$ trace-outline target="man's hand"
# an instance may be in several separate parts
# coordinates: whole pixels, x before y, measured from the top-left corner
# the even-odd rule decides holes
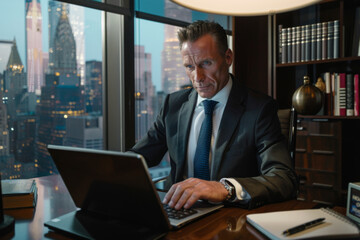
[[[213,202],[220,202],[226,199],[228,192],[221,183],[214,181],[208,181],[195,178],[190,178],[175,184],[174,183],[164,198],[163,201],[164,204],[168,204],[169,206],[178,210],[183,207],[187,209],[191,207],[196,201],[200,199],[207,200]]]

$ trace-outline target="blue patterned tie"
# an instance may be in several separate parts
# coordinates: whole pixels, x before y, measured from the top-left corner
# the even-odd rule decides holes
[[[209,159],[210,147],[212,132],[212,120],[213,110],[215,106],[218,102],[211,100],[205,100],[202,102],[204,107],[205,117],[201,126],[201,127],[198,139],[197,146],[194,159],[194,177],[206,180],[210,180],[209,165]]]

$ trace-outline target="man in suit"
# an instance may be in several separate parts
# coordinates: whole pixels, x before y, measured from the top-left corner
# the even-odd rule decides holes
[[[191,207],[198,199],[203,199],[213,202],[226,202],[244,207],[253,208],[264,204],[293,198],[296,194],[297,182],[285,138],[281,133],[280,124],[277,115],[277,104],[272,98],[246,88],[240,81],[228,72],[233,60],[233,53],[228,47],[226,34],[223,28],[217,23],[205,21],[197,21],[182,29],[178,33],[183,63],[187,75],[192,82],[193,88],[179,91],[168,95],[154,124],[147,133],[130,151],[142,154],[146,160],[149,167],[158,165],[164,155],[168,150],[170,158],[171,173],[168,179],[172,185],[165,197],[163,202],[176,209]],[[198,144],[201,125],[205,117],[204,108],[205,104],[204,100],[215,100],[215,106],[212,115],[212,129],[210,145],[210,149],[206,155],[205,168],[199,171],[200,160],[197,154],[198,147],[206,144]],[[202,177],[202,171],[206,171],[207,177]]]

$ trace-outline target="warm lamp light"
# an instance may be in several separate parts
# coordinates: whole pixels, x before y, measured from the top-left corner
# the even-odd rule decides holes
[[[289,11],[305,7],[320,1],[321,0],[221,0],[170,0],[182,6],[193,10],[215,14],[237,16],[248,16],[265,15],[272,14]]]

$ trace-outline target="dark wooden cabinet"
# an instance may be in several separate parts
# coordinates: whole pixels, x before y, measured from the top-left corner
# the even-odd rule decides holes
[[[306,201],[311,201],[330,205],[341,201],[341,156],[342,150],[341,145],[341,129],[342,122],[338,120],[334,121],[322,121],[318,121],[315,119],[299,119],[298,124],[296,151],[296,157],[295,168],[300,181],[300,185],[298,199]]]
[[[355,55],[353,49],[354,43],[353,39],[357,28],[355,22],[357,9],[360,9],[360,0],[324,0],[317,4],[297,10],[268,16],[250,17],[234,17],[233,23],[234,74],[252,88],[272,96],[277,100],[280,108],[289,108],[292,104],[292,96],[295,90],[303,84],[303,78],[306,74],[313,83],[320,76],[325,72],[338,73],[360,73],[360,56]],[[299,199],[332,205],[336,204],[345,205],[346,193],[349,182],[360,181],[360,117],[316,116],[303,116],[299,115],[296,149],[296,170],[300,178],[300,184]],[[330,59],[303,61],[298,61],[287,63],[281,63],[279,55],[279,25],[286,28],[320,23],[339,20],[339,46],[338,57]]]

